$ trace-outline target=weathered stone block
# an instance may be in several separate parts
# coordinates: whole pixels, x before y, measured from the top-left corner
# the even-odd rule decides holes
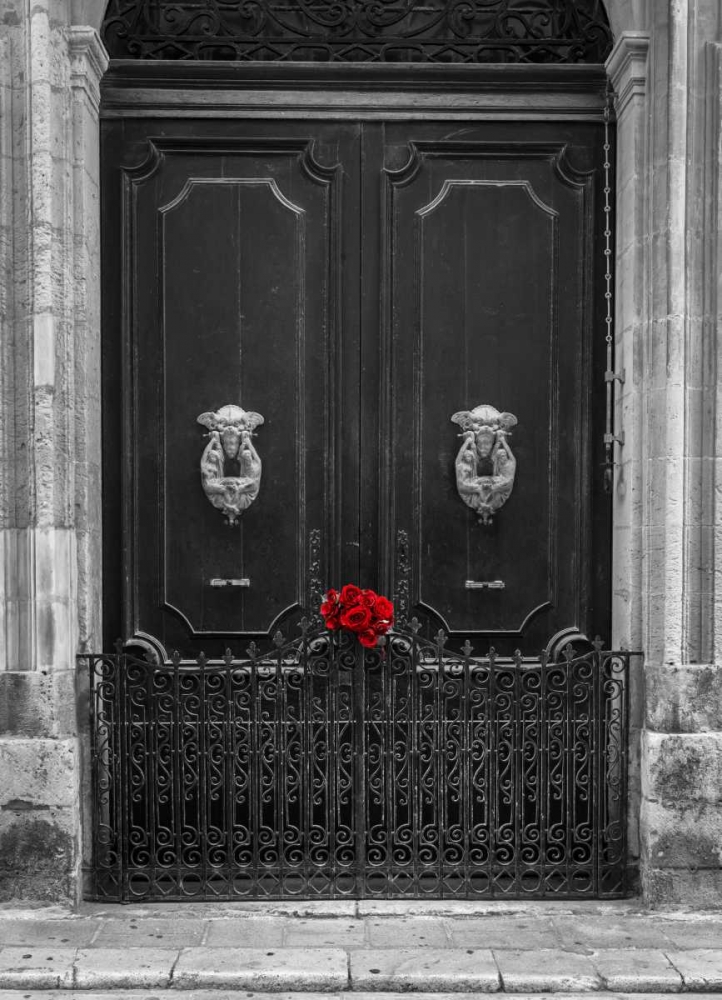
[[[687,812],[690,802],[700,801],[718,804],[722,810],[722,732],[693,733],[689,734],[647,732],[642,733],[642,754],[643,794],[648,801],[657,802],[670,809],[683,814]]]
[[[0,734],[27,737],[47,737],[74,736],[77,731],[77,715],[75,686],[76,672],[71,670],[54,672],[22,671],[12,671],[0,672]]]
[[[690,733],[659,733],[646,730],[642,736],[642,764],[643,796],[640,820],[640,834],[643,860],[641,879],[645,900],[650,906],[671,905],[720,906],[722,899],[722,732]]]
[[[702,910],[722,907],[722,868],[710,869],[706,868],[695,870],[670,868],[662,870],[650,864],[642,866],[640,875],[645,904],[651,908],[674,906],[687,906]]]
[[[702,664],[673,666],[647,663],[645,667],[646,701],[646,723],[649,729],[669,733],[686,733],[722,730],[722,665]]]
[[[0,810],[18,808],[22,810],[36,808],[65,807],[78,808],[78,777],[79,755],[76,740],[6,738],[0,740]]]
[[[29,899],[52,901],[71,901],[75,898],[79,848],[78,752],[75,740],[0,738],[0,900]]]
[[[78,851],[77,818],[71,810],[49,810],[8,813],[0,813],[0,901],[16,900],[73,901],[76,896],[77,866]]]
[[[642,842],[645,846],[645,855],[656,868],[722,868],[722,804],[698,801],[686,803],[686,808],[670,808],[657,802],[645,800],[640,821]]]

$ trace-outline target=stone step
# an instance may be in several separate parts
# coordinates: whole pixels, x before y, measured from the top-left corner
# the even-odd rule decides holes
[[[513,994],[566,993],[654,994],[679,992],[722,993],[722,948],[678,951],[638,948],[593,950],[585,954],[557,949],[507,949],[415,947],[346,949],[335,947],[195,947],[183,948],[125,947],[64,948],[37,944],[33,946],[4,946],[0,951],[0,990],[23,991],[22,1000],[33,990],[81,991],[86,1000],[94,990],[118,996],[121,991],[180,989],[188,994],[211,989],[216,1000],[222,991],[258,993],[311,995],[344,993],[384,995],[413,991],[416,995],[469,994],[501,992]]]

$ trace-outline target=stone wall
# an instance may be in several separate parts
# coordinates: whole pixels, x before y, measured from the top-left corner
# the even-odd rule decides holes
[[[58,0],[1,0],[0,5],[0,445],[0,823],[0,898],[73,899],[77,893],[80,850],[81,752],[76,705],[75,654],[82,648],[97,648],[100,641],[100,515],[98,85],[107,60],[94,30],[69,25],[69,5]]]

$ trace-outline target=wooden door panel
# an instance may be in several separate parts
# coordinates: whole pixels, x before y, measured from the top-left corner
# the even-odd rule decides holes
[[[305,500],[304,341],[306,247],[304,235],[307,212],[286,199],[273,178],[228,178],[191,179],[180,198],[161,208],[160,244],[165,372],[163,427],[163,605],[187,621],[194,632],[269,631],[280,613],[299,604],[303,589],[303,547],[297,545],[306,533],[300,517]],[[199,486],[198,462],[205,430],[197,422],[198,415],[232,402],[261,413],[265,422],[253,440],[263,464],[259,496],[232,527],[211,505]],[[248,578],[249,589],[211,587],[210,580]]]
[[[135,430],[130,436],[134,456],[127,490],[135,499],[127,526],[133,542],[132,632],[151,635],[167,646],[213,649],[207,639],[267,634],[312,602],[310,560],[317,561],[321,536],[332,532],[336,512],[334,446],[337,405],[329,390],[335,349],[338,270],[335,260],[338,170],[318,167],[311,154],[312,139],[267,138],[210,143],[203,150],[196,141],[160,143],[152,170],[126,179],[126,210],[129,216],[132,317],[128,338],[133,391],[128,403]],[[263,467],[257,496],[232,525],[223,511],[213,506],[202,487],[200,464],[210,433],[197,419],[231,404],[260,414],[264,421],[252,440]],[[224,476],[239,476],[238,460],[221,463]],[[247,585],[216,585],[226,580],[247,581]]]
[[[591,430],[588,408],[592,318],[591,256],[593,175],[574,171],[566,160],[564,143],[428,140],[409,129],[407,165],[387,172],[387,242],[394,261],[390,291],[390,334],[394,408],[391,469],[394,518],[387,535],[390,546],[399,530],[410,540],[410,612],[427,615],[454,634],[484,633],[497,640],[527,638],[541,645],[562,627],[582,628],[587,622],[587,576],[591,556],[589,447]],[[518,422],[508,439],[517,466],[511,495],[487,524],[464,502],[457,488],[455,463],[463,438],[451,415],[485,404],[516,415]],[[479,475],[493,472],[479,464]]]

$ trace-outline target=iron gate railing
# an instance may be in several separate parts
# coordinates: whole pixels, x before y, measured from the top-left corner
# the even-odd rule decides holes
[[[263,652],[252,644],[245,658],[152,664],[125,653],[85,656],[91,674],[93,798],[93,850],[89,898],[106,900],[385,897],[617,897],[625,893],[628,653],[595,651],[575,657],[569,647],[562,662],[475,656],[468,643],[461,653],[446,652],[442,632],[430,643],[412,630],[390,634],[386,648],[367,651],[348,635],[320,633],[304,624],[301,637]]]

